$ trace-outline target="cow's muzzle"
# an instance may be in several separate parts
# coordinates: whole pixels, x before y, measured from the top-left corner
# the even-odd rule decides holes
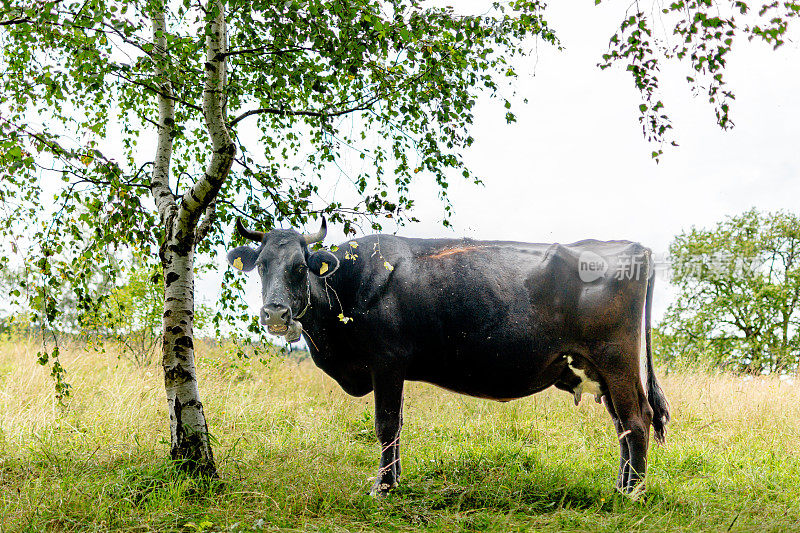
[[[284,336],[288,342],[293,342],[299,340],[302,330],[302,326],[300,322],[293,320],[291,310],[286,306],[279,304],[269,304],[262,307],[261,312],[261,324],[267,327],[268,333],[278,336]]]

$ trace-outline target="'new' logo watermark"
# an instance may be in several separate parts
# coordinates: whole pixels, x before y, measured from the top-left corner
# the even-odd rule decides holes
[[[608,264],[604,258],[593,252],[589,251],[585,251],[580,254],[578,267],[580,279],[584,282],[588,283],[596,280],[604,276],[608,269]]]

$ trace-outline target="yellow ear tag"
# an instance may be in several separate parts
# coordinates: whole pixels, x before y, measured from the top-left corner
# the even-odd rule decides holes
[[[321,275],[328,271],[329,269],[328,265],[326,262],[322,262],[322,264],[319,272],[320,274]]]
[[[241,257],[236,257],[233,262],[232,264],[236,269],[243,270],[243,263]]]

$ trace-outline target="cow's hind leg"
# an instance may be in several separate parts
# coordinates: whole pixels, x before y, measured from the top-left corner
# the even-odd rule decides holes
[[[381,456],[379,468],[375,483],[371,491],[371,495],[379,495],[387,492],[396,486],[400,472],[399,463],[399,443],[402,414],[403,379],[395,375],[373,377],[375,404],[375,424],[376,434],[381,446]]]
[[[650,427],[652,419],[652,410],[648,402],[640,380],[638,374],[632,373],[625,377],[618,375],[614,376],[606,382],[608,391],[607,406],[614,420],[620,442],[621,461],[617,484],[618,489],[626,493],[637,493],[643,485],[646,472]]]
[[[402,472],[400,454],[400,432],[402,431],[403,421],[403,412],[402,397],[401,399],[400,418],[399,423],[398,434],[395,442],[394,463],[396,478],[398,482]]]
[[[615,427],[619,441],[620,451],[620,463],[616,486],[617,490],[623,491],[629,474],[630,455],[628,445],[628,440],[623,436],[624,430],[617,416],[609,396],[605,394],[604,399],[605,405],[611,417]]]

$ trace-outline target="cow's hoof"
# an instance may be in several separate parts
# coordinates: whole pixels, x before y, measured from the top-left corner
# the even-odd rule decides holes
[[[621,487],[617,485],[616,489],[620,494],[633,501],[638,501],[645,494],[646,490],[645,481],[641,481],[631,486]]]
[[[373,487],[370,492],[370,496],[374,498],[380,498],[384,497],[389,494],[390,491],[397,487],[397,482],[393,483],[376,483]]]

